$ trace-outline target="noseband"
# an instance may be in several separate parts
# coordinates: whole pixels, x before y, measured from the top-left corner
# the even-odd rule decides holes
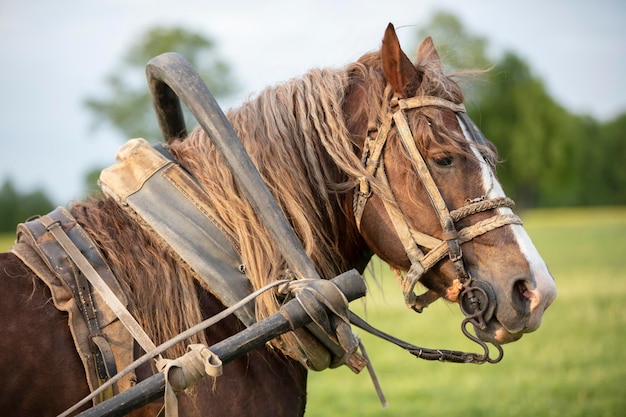
[[[495,294],[489,282],[473,279],[465,265],[461,245],[487,232],[506,225],[522,223],[520,218],[513,214],[496,214],[457,231],[455,223],[473,214],[503,207],[513,208],[514,202],[506,197],[488,198],[487,194],[474,198],[468,198],[464,206],[454,210],[449,210],[434,180],[422,155],[416,146],[416,142],[409,126],[405,112],[409,110],[424,107],[437,107],[454,111],[466,137],[476,145],[486,145],[487,141],[479,130],[466,115],[464,106],[438,97],[425,96],[404,99],[396,97],[391,98],[388,110],[374,136],[368,133],[363,148],[362,161],[368,177],[359,178],[359,185],[354,195],[353,210],[357,226],[361,231],[361,222],[365,206],[373,191],[368,178],[376,179],[382,194],[381,199],[411,264],[409,271],[400,281],[406,305],[418,312],[441,296],[431,289],[420,295],[414,293],[415,286],[425,273],[447,256],[454,267],[456,278],[452,286],[447,289],[446,299],[458,301],[466,318],[463,324],[463,331],[467,336],[481,344],[474,336],[469,335],[465,327],[469,321],[483,330],[495,311]],[[386,141],[394,123],[397,128],[401,142],[409,156],[414,170],[426,190],[442,229],[442,239],[415,230],[408,221],[397,202],[385,172],[383,154]],[[422,248],[428,249],[425,254]]]

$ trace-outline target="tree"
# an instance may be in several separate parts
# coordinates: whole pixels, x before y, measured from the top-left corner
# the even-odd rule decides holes
[[[523,207],[555,203],[550,196],[551,190],[558,186],[566,189],[572,185],[566,183],[572,179],[567,176],[573,150],[573,121],[571,115],[550,97],[540,79],[533,75],[528,65],[512,52],[507,52],[501,60],[496,64],[489,82],[485,87],[479,105],[471,114],[483,122],[481,127],[487,137],[491,139],[499,150],[503,163],[499,168],[500,180],[511,195]]]
[[[601,125],[593,120],[587,120],[587,130],[593,133],[581,138],[581,145],[584,149],[579,158],[578,170],[581,174],[579,194],[583,204],[589,205],[626,204],[626,171],[622,164],[626,159],[626,113],[621,115]]]
[[[162,53],[172,51],[183,55],[199,73],[215,97],[223,97],[234,92],[237,87],[229,66],[217,53],[214,42],[199,33],[176,27],[170,28],[156,27],[147,31],[136,44],[132,45],[124,57],[120,66],[106,79],[107,93],[104,97],[88,97],[84,103],[93,115],[96,127],[106,124],[118,131],[124,140],[135,137],[143,137],[148,140],[157,141],[161,138],[153,109],[145,77],[145,65],[152,58]]]
[[[85,105],[92,114],[95,127],[109,126],[119,133],[124,141],[131,138],[142,137],[150,141],[157,142],[162,138],[154,112],[145,76],[145,66],[150,59],[164,52],[176,52],[185,57],[198,72],[216,98],[225,97],[237,90],[238,86],[227,63],[218,55],[214,42],[202,34],[177,27],[168,28],[154,27],[144,33],[136,44],[130,47],[118,68],[108,76],[105,83],[107,91],[104,97],[88,97],[85,101]],[[97,181],[101,167],[96,167],[86,174],[85,182],[88,190],[98,190]],[[187,126],[190,128],[196,124],[183,105]]]
[[[491,60],[487,54],[488,43],[485,38],[468,33],[457,18],[447,13],[436,13],[428,25],[418,32],[419,39],[428,34],[432,35],[445,67],[455,71],[466,69],[490,70],[482,73],[483,82],[463,83],[468,111],[473,120],[479,125],[485,134],[498,148],[502,162],[498,168],[499,177],[506,192],[522,207],[530,207],[538,205],[553,205],[565,202],[571,203],[578,199],[578,180],[572,171],[579,157],[580,143],[579,139],[585,125],[581,119],[570,114],[549,95],[541,79],[534,75],[529,65],[513,52],[505,51],[501,57]]]
[[[17,191],[11,180],[5,180],[0,189],[0,232],[7,232],[14,231],[17,224],[25,221],[30,217],[37,214],[42,215],[54,210],[54,205],[45,194],[42,190],[37,190],[23,194]]]
[[[418,42],[428,36],[432,37],[446,73],[454,73],[461,84],[467,97],[473,102],[480,99],[483,83],[478,84],[477,81],[486,78],[487,70],[493,66],[493,62],[487,55],[488,40],[484,37],[469,33],[464,27],[462,23],[455,15],[445,12],[436,12],[426,25],[417,30],[416,37]],[[413,48],[417,50],[417,45]]]

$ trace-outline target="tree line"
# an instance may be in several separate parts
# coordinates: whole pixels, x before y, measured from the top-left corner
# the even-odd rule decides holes
[[[55,207],[45,192],[40,189],[28,192],[22,192],[18,191],[11,180],[5,180],[0,187],[0,232],[7,232],[14,231],[17,224],[23,222],[28,218],[35,214],[45,214],[51,211]]]
[[[441,12],[435,14],[427,25],[417,31],[418,39],[428,35],[432,36],[444,63],[452,72],[467,69],[486,69],[465,77],[470,80],[465,87],[467,112],[498,149],[501,162],[498,167],[498,176],[507,194],[522,208],[564,206],[613,205],[626,205],[626,171],[620,164],[626,162],[626,112],[608,121],[599,121],[590,116],[571,113],[550,96],[542,80],[534,74],[529,65],[513,51],[504,51],[499,57],[493,58],[488,55],[489,40],[479,35],[468,33],[459,19],[452,14]]]
[[[498,149],[501,161],[498,167],[498,174],[505,191],[521,208],[563,206],[626,205],[626,170],[620,164],[626,162],[626,112],[608,121],[600,121],[590,116],[571,113],[550,96],[541,80],[524,60],[512,51],[506,51],[496,58],[488,56],[488,40],[480,35],[469,33],[457,17],[447,12],[435,13],[428,24],[415,32],[415,45],[427,35],[432,37],[447,69],[462,74],[464,69],[482,69],[486,71],[465,73],[463,86],[466,92],[468,113]],[[227,96],[238,88],[230,67],[216,52],[214,42],[202,34],[179,28],[156,27],[147,31],[141,39],[129,49],[121,64],[105,82],[108,92],[105,96],[87,98],[84,103],[96,126],[106,126],[117,132],[122,140],[138,136],[158,138],[158,128],[150,105],[147,87],[133,84],[130,80],[142,79],[141,74],[148,59],[166,51],[179,51],[195,66],[217,97]],[[16,189],[9,179],[0,188],[0,231],[12,231],[17,223],[36,213],[47,213],[54,206],[43,190],[23,192]],[[101,166],[86,175],[86,181],[93,190]]]
[[[577,115],[564,108],[547,94],[541,80],[533,76],[528,66],[512,53],[507,53],[496,66],[497,70],[490,78],[489,86],[481,97],[478,106],[471,106],[469,111],[474,120],[482,120],[481,127],[484,133],[497,146],[502,162],[498,168],[498,175],[507,193],[524,207],[605,205],[626,205],[626,171],[621,165],[626,159],[626,114],[622,114],[612,120],[603,122],[586,115]]]

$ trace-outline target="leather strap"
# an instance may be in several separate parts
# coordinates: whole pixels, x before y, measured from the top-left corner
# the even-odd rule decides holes
[[[91,389],[96,390],[117,373],[118,365],[125,366],[128,360],[132,360],[132,348],[124,347],[132,343],[132,335],[125,329],[123,324],[107,306],[103,297],[93,291],[92,285],[49,229],[55,230],[60,229],[89,263],[125,307],[127,300],[119,284],[96,245],[90,237],[66,209],[59,207],[42,218],[36,218],[17,226],[17,244],[11,249],[50,289],[54,304],[59,310],[69,312],[68,323],[78,352],[85,368],[88,383]],[[101,402],[132,384],[133,375],[128,375],[113,388],[103,391],[94,401]]]
[[[468,279],[468,275],[464,267],[460,245],[458,241],[458,235],[452,218],[445,202],[429,171],[428,167],[421,154],[417,148],[410,129],[404,112],[399,111],[394,114],[393,118],[397,126],[402,143],[409,155],[420,180],[425,188],[438,217],[443,231],[443,237],[446,241],[449,253],[449,257],[453,264],[458,276],[462,283]]]
[[[113,376],[118,373],[114,355],[110,345],[104,336],[100,335],[96,335],[91,338],[92,343],[96,350],[96,365],[99,381],[99,385],[101,386]],[[112,397],[114,394],[113,386],[112,385],[97,397],[97,402],[102,402],[107,399]],[[99,363],[98,357],[102,358],[102,367]]]
[[[468,286],[471,280],[464,265],[461,244],[479,235],[502,226],[522,223],[516,215],[496,214],[491,218],[460,230],[456,229],[455,222],[471,214],[501,207],[512,207],[513,203],[509,198],[488,199],[484,196],[480,198],[471,200],[462,208],[450,211],[431,175],[426,162],[417,147],[405,114],[406,110],[429,106],[444,108],[455,112],[464,131],[469,135],[468,139],[479,145],[486,145],[487,141],[465,113],[464,105],[437,97],[428,96],[401,98],[396,96],[391,98],[386,112],[376,134],[368,134],[363,147],[362,162],[366,170],[366,176],[359,179],[359,185],[354,195],[353,210],[357,226],[360,230],[362,217],[366,203],[372,194],[372,179],[377,179],[377,190],[399,238],[411,263],[411,267],[405,277],[399,277],[407,306],[419,312],[426,306],[439,297],[432,289],[421,295],[414,294],[415,286],[423,274],[445,257],[449,257],[455,269],[458,282]],[[397,127],[399,138],[409,157],[416,173],[427,193],[441,226],[443,232],[442,240],[413,229],[398,205],[386,175],[384,167],[383,150],[393,123]],[[391,94],[388,86],[385,91],[385,98]],[[430,249],[425,255],[421,248]]]
[[[424,107],[431,106],[444,108],[449,109],[457,113],[465,113],[466,111],[464,104],[461,103],[457,104],[445,99],[439,97],[429,96],[415,96],[417,97],[406,98],[398,100],[398,105],[401,110],[405,110],[420,107]]]
[[[103,298],[107,304],[137,341],[142,348],[146,351],[152,350],[156,347],[150,338],[126,308],[85,256],[81,252],[74,243],[68,236],[61,225],[61,220],[53,218],[57,216],[46,215],[38,219],[53,236],[82,273]],[[70,214],[63,208],[59,208],[55,211],[60,213],[67,218],[72,218]],[[74,228],[82,228],[76,223]],[[86,236],[85,232],[81,233]]]

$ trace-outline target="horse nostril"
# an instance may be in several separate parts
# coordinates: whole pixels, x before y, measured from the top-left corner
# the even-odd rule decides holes
[[[532,298],[532,294],[530,290],[529,290],[527,286],[526,281],[521,281],[521,280],[516,283],[518,290],[525,298],[530,299]]]
[[[528,287],[528,280],[517,280],[514,285],[513,288],[512,300],[515,308],[523,314],[529,314],[531,302],[534,297],[532,291]]]

